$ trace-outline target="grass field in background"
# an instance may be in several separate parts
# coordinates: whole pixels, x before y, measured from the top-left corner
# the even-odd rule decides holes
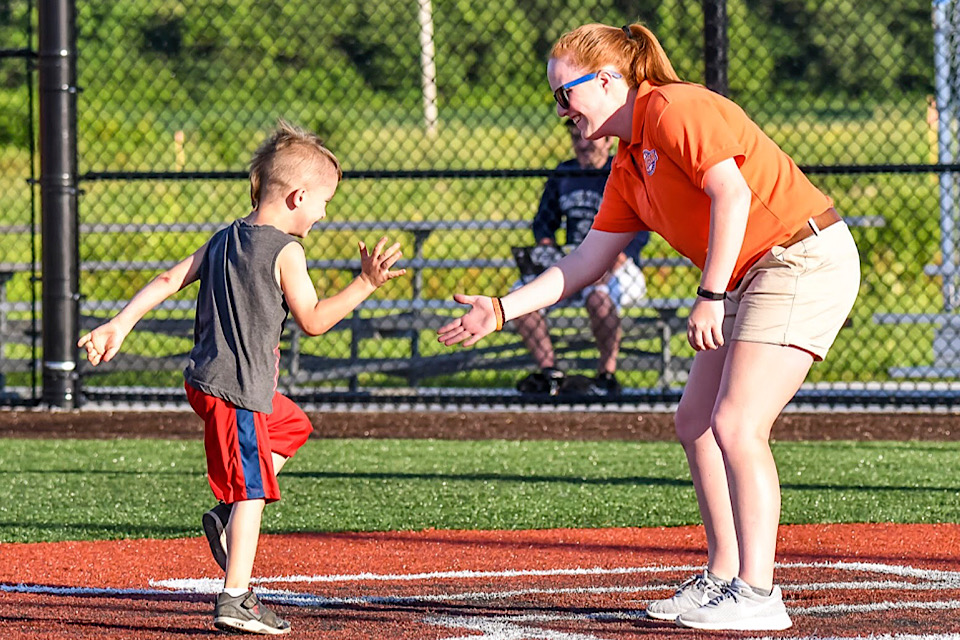
[[[669,526],[700,523],[682,447],[675,443],[530,441],[346,440],[311,439],[280,475],[283,500],[265,510],[264,532],[454,529],[517,529],[571,527]],[[5,440],[0,451],[0,466],[6,481],[0,484],[0,542],[199,536],[199,516],[214,503],[205,476],[201,441],[130,440]],[[782,523],[883,522],[960,522],[960,442],[775,442],[774,447],[783,486]]]

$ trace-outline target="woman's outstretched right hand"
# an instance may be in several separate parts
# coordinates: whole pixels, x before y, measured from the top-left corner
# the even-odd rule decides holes
[[[438,331],[439,341],[447,346],[463,342],[465,346],[472,346],[482,338],[496,330],[497,322],[491,297],[454,294],[454,300],[459,303],[471,305],[471,309],[462,316],[441,327]]]

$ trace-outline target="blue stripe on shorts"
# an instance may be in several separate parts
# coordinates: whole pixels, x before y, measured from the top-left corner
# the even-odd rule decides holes
[[[236,420],[241,461],[245,482],[246,499],[260,499],[265,497],[261,472],[259,449],[253,412],[244,409],[236,408]]]

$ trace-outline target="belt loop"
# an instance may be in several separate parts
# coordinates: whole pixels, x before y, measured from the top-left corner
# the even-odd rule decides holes
[[[812,217],[808,220],[808,224],[812,230],[815,235],[819,236],[821,232],[820,228],[819,228],[814,219]]]

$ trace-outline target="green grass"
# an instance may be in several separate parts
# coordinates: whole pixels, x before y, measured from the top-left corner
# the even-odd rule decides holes
[[[681,447],[674,443],[526,441],[310,440],[280,477],[284,500],[266,509],[264,532],[453,529],[514,529],[572,527],[669,526],[699,523],[695,500]],[[194,441],[127,440],[6,440],[0,452],[0,541],[8,542],[197,536],[200,514],[214,502],[205,479],[202,443]],[[960,471],[956,464],[960,442],[779,442],[774,447],[783,484],[783,523],[890,522],[960,522]]]

